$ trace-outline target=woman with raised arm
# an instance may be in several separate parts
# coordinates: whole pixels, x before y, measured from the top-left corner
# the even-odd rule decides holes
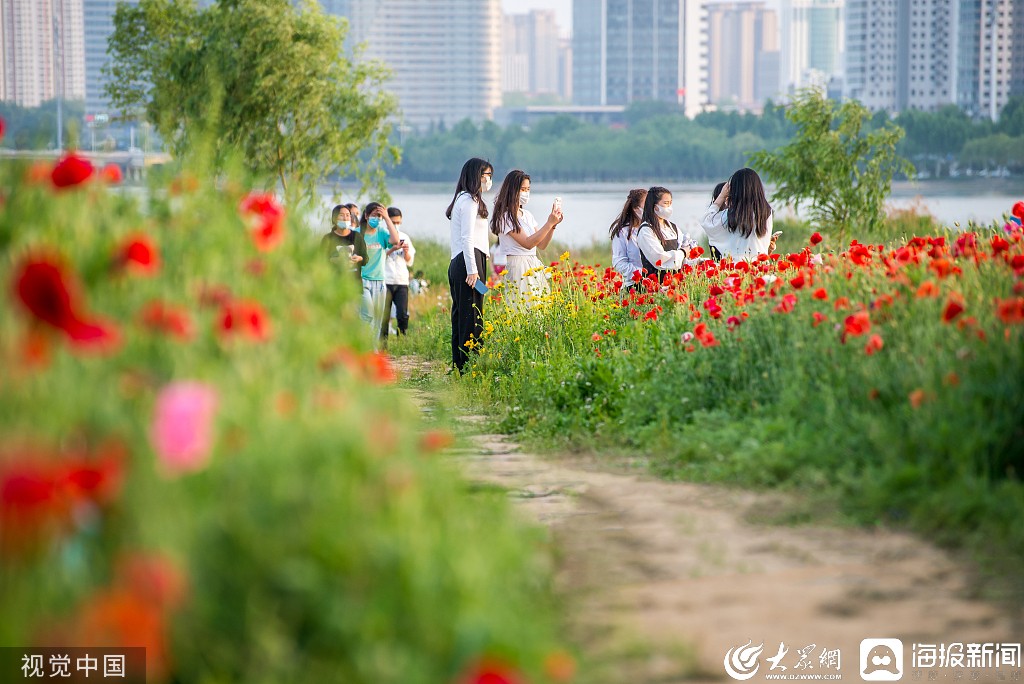
[[[772,235],[773,213],[766,197],[762,181],[753,169],[744,168],[735,172],[708,208],[701,221],[701,225],[708,237],[710,246],[720,252],[723,257],[730,257],[735,261],[756,259],[758,255],[767,254],[774,248],[776,234]]]
[[[545,248],[550,243],[555,227],[562,221],[562,211],[554,206],[544,225],[540,226],[530,211],[525,208],[530,198],[531,180],[529,175],[520,170],[512,170],[506,176],[496,199],[490,223],[491,232],[498,236],[498,248],[506,257],[506,269],[504,276],[507,287],[505,297],[508,304],[514,306],[524,303],[528,305],[550,291],[543,263],[537,258],[537,248]]]

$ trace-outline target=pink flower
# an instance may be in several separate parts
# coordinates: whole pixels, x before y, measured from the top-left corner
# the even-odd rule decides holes
[[[179,474],[201,469],[209,458],[213,439],[213,424],[218,402],[217,394],[214,386],[194,381],[179,381],[166,386],[157,397],[151,429],[151,442],[161,463],[170,473]]]

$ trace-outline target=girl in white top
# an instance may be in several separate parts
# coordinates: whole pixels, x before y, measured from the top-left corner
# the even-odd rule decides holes
[[[483,293],[476,289],[477,281],[487,273],[488,232],[487,227],[488,209],[480,193],[490,191],[493,171],[491,163],[479,158],[471,158],[463,166],[453,199],[445,214],[451,224],[450,252],[451,256],[448,272],[452,304],[451,318],[452,326],[452,358],[454,367],[461,372],[468,359],[468,343],[472,339],[479,340],[483,330],[482,319],[484,300]]]
[[[642,219],[644,203],[647,195],[647,190],[641,188],[631,190],[620,214],[610,226],[609,231],[612,247],[612,266],[621,275],[623,280],[620,290],[630,287],[634,282],[634,274],[643,269],[640,252],[636,239],[636,234]]]
[[[654,186],[648,190],[642,217],[642,221],[637,233],[637,242],[641,256],[641,262],[645,271],[660,278],[661,272],[681,269],[685,265],[691,265],[699,261],[688,259],[688,251],[697,244],[688,234],[680,232],[675,224],[669,220],[672,213],[672,195],[665,187]]]
[[[529,175],[520,170],[512,170],[506,176],[497,196],[491,221],[491,231],[498,236],[498,250],[506,256],[506,269],[504,276],[507,287],[505,298],[508,305],[517,306],[523,303],[532,305],[550,290],[543,265],[537,257],[537,247],[543,249],[549,244],[555,228],[562,220],[561,209],[554,207],[543,226],[539,226],[532,213],[525,209],[530,197],[531,181]]]
[[[755,260],[758,255],[769,253],[774,246],[772,210],[766,199],[763,183],[756,172],[748,167],[736,171],[707,210],[700,223],[708,237],[710,245],[718,250],[723,256],[738,261]]]

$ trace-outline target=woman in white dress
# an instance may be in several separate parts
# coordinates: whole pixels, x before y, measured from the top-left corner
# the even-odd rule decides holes
[[[491,232],[498,236],[499,244],[498,248],[506,257],[506,270],[504,274],[507,289],[505,295],[508,304],[514,306],[524,303],[531,305],[548,292],[549,288],[543,264],[537,257],[537,247],[544,248],[550,243],[555,228],[562,220],[562,213],[559,207],[554,206],[543,226],[539,226],[532,213],[525,209],[530,197],[531,181],[529,175],[520,170],[512,170],[506,175],[496,199],[490,222]]]

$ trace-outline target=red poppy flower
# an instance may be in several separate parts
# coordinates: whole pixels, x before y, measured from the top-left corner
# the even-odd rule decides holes
[[[790,285],[795,289],[801,289],[805,284],[805,279],[802,273],[797,276],[789,280]]]
[[[810,236],[810,241],[811,245],[816,245],[822,242],[823,238],[819,232],[815,232]]]
[[[1004,300],[996,299],[997,311],[997,315],[1005,324],[1020,324],[1024,323],[1024,297],[1019,297]]]
[[[737,316],[731,316],[727,319],[726,324],[730,330],[734,330],[740,326],[742,322],[741,318]]]
[[[603,339],[601,334],[595,332],[595,333],[592,334],[592,341],[597,342],[598,342],[602,339]]]
[[[794,308],[797,301],[796,295],[790,293],[783,296],[780,302],[773,310],[778,313],[790,313]]]
[[[100,176],[107,184],[120,184],[123,180],[123,174],[119,165],[113,163],[109,163],[104,166],[100,172]]]
[[[963,304],[962,300],[955,296],[951,296],[947,301],[942,314],[942,321],[945,323],[949,323],[962,313],[965,310]]]
[[[35,319],[61,331],[75,347],[99,349],[112,347],[117,341],[117,331],[108,324],[95,320],[86,320],[77,309],[78,305],[73,278],[56,259],[44,257],[30,257],[16,269],[15,293],[23,306]]]
[[[4,136],[6,128],[6,124],[3,118],[1,116],[0,118],[0,140],[2,140]]]
[[[1024,221],[1024,201],[1018,201],[1013,205],[1012,210],[1012,215]]]
[[[916,298],[920,299],[937,297],[939,293],[939,287],[932,281],[923,281],[916,292]]]
[[[884,344],[882,337],[877,334],[871,334],[865,347],[865,353],[870,356],[879,351],[883,348]]]
[[[523,681],[519,673],[507,664],[495,659],[485,658],[470,666],[465,677],[461,679],[460,684],[519,684]]]
[[[992,253],[996,255],[1009,249],[1009,243],[999,235],[994,235],[991,241]]]
[[[872,258],[870,248],[864,245],[854,242],[851,246],[848,253],[851,260],[854,263],[861,266],[869,264]]]
[[[146,276],[155,274],[160,269],[160,259],[158,250],[152,239],[148,235],[138,234],[124,240],[118,250],[117,263],[129,273],[137,275]]]
[[[975,233],[965,233],[958,236],[955,241],[952,252],[954,257],[967,256],[972,256],[976,253],[977,245],[977,237]]]
[[[707,327],[707,323],[699,323],[695,328],[693,332],[694,336],[699,340],[704,347],[710,347],[717,346],[719,343],[712,332]]]
[[[696,259],[704,254],[704,249],[699,246],[690,249],[688,253],[688,259]]]
[[[828,296],[827,291],[823,288],[819,288],[813,292],[813,299],[823,300],[827,300]]]
[[[834,310],[839,311],[844,309],[849,308],[850,304],[848,297],[840,297],[835,300],[834,305]]]
[[[919,388],[909,393],[908,399],[912,408],[916,410],[923,404],[926,399],[926,395],[923,389]]]
[[[708,314],[714,318],[719,318],[722,313],[722,308],[717,302],[716,297],[712,296],[703,303],[703,307],[708,313]]]
[[[270,321],[260,303],[249,300],[236,300],[223,307],[220,319],[220,331],[225,337],[240,336],[256,341],[266,341],[270,336]]]
[[[812,327],[816,327],[823,322],[827,321],[827,316],[819,312],[813,312],[813,320]]]
[[[54,186],[58,188],[66,188],[78,185],[89,179],[94,174],[94,167],[88,160],[74,153],[70,153],[60,160],[53,169],[51,173],[51,179]]]
[[[0,526],[5,532],[0,538],[0,548],[4,553],[23,552],[31,548],[57,526],[64,512],[52,466],[36,458],[14,457],[0,467]]]
[[[644,316],[644,320],[652,320],[656,321],[658,317],[658,308],[654,308],[647,312]]]
[[[844,336],[859,336],[868,333],[871,328],[870,314],[866,311],[862,310],[846,317],[844,324]]]
[[[248,223],[256,247],[261,251],[270,251],[280,243],[284,236],[284,210],[273,195],[266,193],[249,193],[240,204],[239,211]]]
[[[158,300],[154,300],[146,304],[139,313],[139,320],[143,326],[155,332],[163,333],[182,340],[188,340],[192,338],[194,332],[192,323],[185,309],[170,306]]]
[[[446,449],[454,445],[455,439],[450,431],[438,429],[429,430],[422,435],[419,441],[421,451],[432,453]]]

